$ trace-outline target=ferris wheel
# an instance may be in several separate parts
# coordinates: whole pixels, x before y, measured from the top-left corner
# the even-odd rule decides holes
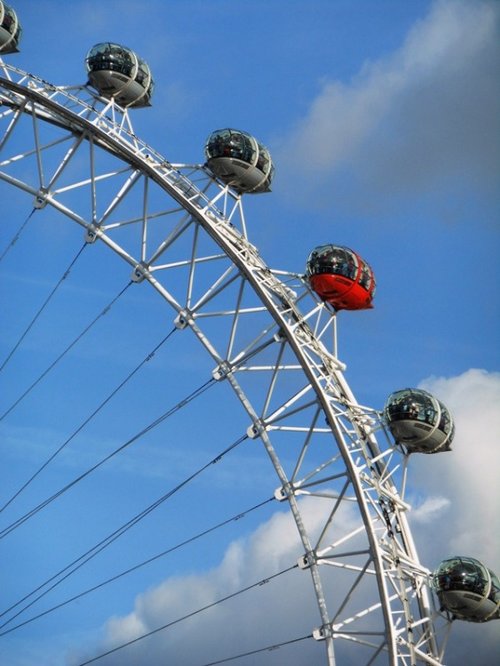
[[[482,620],[498,617],[499,601],[495,576],[470,557],[445,561],[435,577],[419,560],[407,519],[406,481],[411,454],[448,451],[453,435],[453,421],[446,407],[430,395],[412,388],[394,392],[383,412],[358,403],[344,376],[345,365],[338,357],[336,341],[337,311],[371,307],[376,282],[371,268],[354,250],[329,244],[311,251],[304,274],[270,269],[252,243],[244,210],[245,198],[271,189],[274,168],[268,148],[244,131],[229,128],[213,131],[205,146],[205,160],[199,164],[173,164],[136,135],[133,128],[133,107],[150,105],[154,85],[148,65],[132,51],[118,44],[104,43],[91,48],[86,58],[88,84],[81,86],[57,86],[2,62],[0,68],[0,180],[31,198],[34,215],[48,207],[82,230],[84,248],[104,247],[128,267],[131,289],[152,288],[168,311],[176,336],[195,337],[211,366],[210,381],[228,388],[242,407],[242,437],[262,446],[275,474],[274,500],[290,507],[302,548],[295,565],[311,580],[318,615],[310,620],[310,640],[324,645],[326,664],[442,664],[451,618]],[[450,584],[453,572],[466,566],[485,583],[464,611],[463,591]],[[0,2],[3,53],[16,51],[20,30],[15,12]]]

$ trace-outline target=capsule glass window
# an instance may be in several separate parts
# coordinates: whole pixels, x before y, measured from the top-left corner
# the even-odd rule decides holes
[[[16,30],[16,15],[14,11],[8,6],[4,4],[4,15],[2,23],[2,27],[7,30],[12,36]]]
[[[441,405],[441,417],[439,425],[439,429],[443,431],[446,435],[450,433],[453,434],[454,430],[454,425],[452,420],[450,414],[446,408],[444,408],[444,405]]]
[[[147,63],[142,60],[138,57],[138,68],[136,76],[135,74],[135,79],[146,91],[149,98],[152,96],[154,87],[154,82],[152,78],[151,71]]]
[[[407,419],[418,420],[425,422],[431,425],[435,425],[437,416],[437,412],[432,397],[422,392],[417,393],[409,389],[394,393],[389,397],[387,411],[389,420],[403,420]]]
[[[271,167],[269,171],[269,173],[265,181],[264,180],[263,188],[266,189],[270,189],[270,186],[272,181],[274,177],[275,169],[274,165],[271,162]]]
[[[497,575],[492,571],[488,569],[491,579],[491,588],[490,593],[488,597],[496,603],[500,603],[500,582]]]
[[[359,283],[362,287],[368,291],[370,290],[372,283],[372,273],[370,268],[367,263],[362,260],[361,272],[360,274]]]
[[[258,145],[259,152],[256,166],[263,172],[267,174],[270,164],[271,160],[269,152],[263,145],[259,144]]]
[[[149,83],[149,79],[150,75],[148,67],[143,60],[139,60],[139,64],[137,73],[135,79],[139,84],[144,84],[144,87],[147,87]]]
[[[343,275],[351,279],[355,278],[358,268],[358,263],[356,255],[346,248],[330,245],[325,245],[317,248],[311,252],[307,261],[307,270],[310,275],[315,275],[328,273],[333,274]]]
[[[118,72],[128,76],[133,76],[134,60],[129,50],[117,45],[109,43],[101,43],[93,47],[89,52],[87,59],[87,65],[88,71],[95,71],[106,70]]]
[[[0,5],[0,15],[2,18],[0,26],[7,33],[12,36],[6,39],[3,44],[0,44],[0,51],[6,53],[17,52],[17,47],[21,37],[22,29],[16,13],[10,6],[2,2]]]
[[[243,160],[248,163],[253,163],[255,156],[255,151],[251,139],[242,132],[233,132],[229,129],[224,129],[213,132],[210,136],[206,146],[206,154],[208,159],[224,157],[230,157]]]
[[[229,142],[230,156],[234,158],[239,159],[248,163],[253,163],[255,156],[255,151],[250,138],[244,134],[239,132],[231,132]]]
[[[467,558],[451,558],[442,562],[435,574],[438,590],[444,591],[455,590],[464,590],[476,593],[481,596],[487,596],[489,585],[489,576],[487,570],[479,561]]]

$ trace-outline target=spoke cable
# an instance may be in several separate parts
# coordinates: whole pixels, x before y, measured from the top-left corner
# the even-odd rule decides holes
[[[144,428],[113,451],[54,493],[28,512],[0,531],[0,539],[2,539],[65,493],[70,489],[119,453],[138,440],[203,393],[211,386],[215,384],[215,379],[211,378],[206,382],[190,394]]]
[[[63,282],[69,275],[71,270],[87,245],[85,242],[84,244],[77,253],[47,297],[26,328],[10,352],[5,359],[0,367],[0,373],[4,369],[19,347],[29,332],[48,305],[51,300]],[[1,417],[2,419],[8,412]]]
[[[4,623],[0,627],[4,627],[21,614],[100,552],[209,467],[219,462],[223,457],[246,439],[245,434],[216,457],[102,541],[3,613],[1,617],[41,589],[49,582],[77,564],[71,571]],[[26,625],[159,559],[244,516],[274,500],[272,497],[191,537],[178,544],[135,565],[1,633],[2,636]],[[176,411],[203,392],[214,380],[209,381],[121,446],[0,533],[0,538],[4,537],[129,445],[158,425]],[[126,377],[16,492],[0,509],[0,514],[11,504],[104,407],[174,333],[175,327]],[[193,617],[216,606],[243,594],[297,568],[296,564],[217,600],[80,664],[85,666]],[[1,422],[22,401],[110,309],[131,285],[131,280],[118,294],[0,417]],[[0,366],[0,373],[5,368],[48,305],[88,244],[84,243]],[[211,666],[273,650],[311,638],[311,634],[303,637],[268,646],[205,664]],[[0,257],[0,263],[17,242],[37,208],[33,208]]]
[[[276,644],[271,645],[251,651],[243,653],[219,660],[210,662],[203,665],[204,666],[215,666],[219,664],[225,663],[239,659],[243,657],[250,656],[261,653],[273,651],[285,646],[298,643],[313,638],[313,634],[309,634],[302,637],[286,641]],[[79,666],[83,666],[81,663]]]
[[[22,400],[26,397],[63,358],[88,332],[99,320],[109,312],[111,308],[116,302],[134,282],[130,281],[110,302],[63,351],[59,355],[20,396],[0,417],[0,422],[19,405]]]
[[[147,362],[151,360],[164,343],[170,338],[177,329],[175,326],[154,348],[125,378],[98,406],[59,447],[38,469],[10,498],[0,509],[0,514],[31,484],[34,480],[56,457],[88,424],[105,406]]]
[[[219,599],[192,612],[137,637],[136,638],[119,645],[84,662],[82,662],[77,666],[85,666],[142,640],[192,617],[251,590],[264,585],[284,574],[298,568],[298,564],[295,564],[277,573],[249,585],[233,593]],[[274,645],[264,648],[260,648],[246,654],[254,654],[279,647],[279,645]],[[299,639],[281,644],[282,645],[312,637],[312,634]],[[222,663],[228,659],[217,662],[211,664]],[[236,657],[230,658],[235,659]]]
[[[53,581],[56,581],[37,597],[1,625],[0,629],[8,624],[80,568],[139,522],[211,466],[221,461],[223,457],[249,438],[246,433],[234,442],[215,457],[154,502],[101,541],[29,593],[0,614],[0,618],[5,615]],[[61,575],[66,572],[65,576]],[[56,580],[59,576],[63,576]]]
[[[229,518],[153,556],[89,588],[26,620],[0,633],[0,637],[16,630],[41,618],[115,581],[175,551],[180,549],[213,532],[233,522],[235,522],[245,517],[252,512],[275,500],[274,496],[264,501]]]
[[[0,256],[0,263],[16,243],[19,239],[24,229],[32,217],[36,210],[36,208],[34,207],[22,224],[12,239],[3,252]]]

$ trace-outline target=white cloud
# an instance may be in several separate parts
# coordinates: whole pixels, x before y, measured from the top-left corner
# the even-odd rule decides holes
[[[251,592],[214,608],[158,634],[107,658],[106,664],[132,665],[140,662],[138,655],[147,655],[148,664],[165,663],[200,664],[218,658],[222,658],[310,633],[313,628],[311,624],[318,615],[312,593],[310,577],[307,571],[296,569],[259,588],[255,594]],[[280,512],[275,514],[248,538],[230,544],[219,566],[209,571],[168,578],[164,583],[138,596],[133,610],[128,616],[111,618],[106,625],[104,643],[89,654],[105,651],[202,607],[212,604],[219,599],[293,565],[302,553],[295,526],[289,512]],[[324,517],[314,510],[315,505],[306,500],[303,504],[304,513],[310,521],[313,530],[318,528]],[[310,640],[302,648],[310,655],[324,655],[324,646]],[[304,655],[299,648],[291,657],[287,663],[304,663]],[[283,663],[283,652],[278,651],[277,661],[265,661],[271,664]],[[81,663],[82,655],[72,657],[70,663]]]
[[[435,497],[429,497],[424,500],[412,508],[412,519],[417,522],[427,524],[431,523],[437,519],[442,513],[450,507],[451,502],[448,498],[437,496]]]
[[[410,514],[410,522],[421,559],[430,568],[435,567],[440,560],[454,554],[468,555],[479,559],[496,572],[500,572],[500,554],[498,534],[498,508],[500,504],[500,486],[498,482],[500,417],[500,373],[471,369],[456,377],[446,378],[431,377],[421,383],[421,387],[433,394],[448,406],[455,419],[456,432],[451,452],[433,455],[413,455],[410,464],[410,483],[415,493],[423,500],[423,504]],[[458,622],[453,628],[446,655],[449,665],[473,663],[479,666],[488,666],[492,663],[492,656],[500,651],[500,635],[498,631],[498,621],[482,625]],[[421,523],[419,513],[423,507],[432,508],[436,494],[449,506],[430,522]]]
[[[439,545],[435,542],[432,555],[447,556],[454,553],[461,553],[476,556],[490,566],[500,569],[497,531],[494,527],[497,523],[497,510],[500,503],[500,486],[498,482],[499,457],[498,438],[500,431],[500,373],[489,373],[483,370],[472,369],[457,377],[447,378],[430,378],[421,383],[421,387],[431,392],[448,406],[455,418],[456,432],[451,452],[430,456],[414,456],[410,466],[412,486],[418,488],[418,492],[425,496],[432,495],[438,492],[452,504],[440,522]]]
[[[449,186],[450,176],[473,185],[482,184],[494,193],[494,174],[499,165],[500,88],[496,68],[500,53],[499,25],[500,5],[489,0],[437,0],[426,18],[415,24],[400,49],[389,56],[376,62],[366,62],[358,74],[349,82],[327,81],[318,96],[312,103],[308,114],[283,141],[274,154],[288,184],[300,176],[302,187],[289,189],[310,193],[328,192],[328,201],[348,196],[351,205],[355,203],[362,185],[366,195],[393,199],[403,193],[417,194]],[[353,199],[347,195],[353,187],[357,194]]]

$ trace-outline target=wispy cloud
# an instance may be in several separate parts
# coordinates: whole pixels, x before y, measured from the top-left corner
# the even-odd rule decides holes
[[[367,62],[350,82],[326,81],[320,93],[312,103],[308,113],[283,140],[274,153],[288,185],[300,177],[300,187],[290,188],[307,195],[328,196],[328,201],[348,198],[350,205],[367,205],[367,199],[375,197],[377,202],[407,194],[431,193],[450,185],[450,179],[461,182],[464,186],[480,187],[494,197],[494,174],[499,165],[500,84],[495,69],[500,56],[500,4],[487,0],[437,0],[428,16],[413,27],[400,49],[381,60]],[[359,197],[360,187],[365,193],[364,204]]]
[[[431,523],[442,515],[442,513],[450,507],[451,501],[447,498],[439,496],[428,497],[417,505],[413,504],[412,515],[412,519],[417,522],[427,524]]]

